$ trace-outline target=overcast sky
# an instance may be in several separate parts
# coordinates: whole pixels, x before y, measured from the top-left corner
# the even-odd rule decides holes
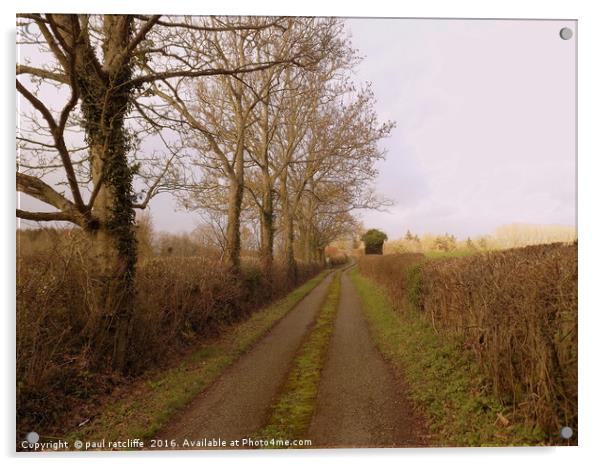
[[[347,23],[354,45],[365,58],[358,70],[358,80],[372,82],[378,102],[377,109],[382,118],[397,121],[397,127],[383,145],[389,154],[381,165],[377,189],[396,203],[388,212],[361,213],[365,226],[381,228],[393,238],[404,234],[407,229],[420,233],[453,233],[460,237],[489,233],[501,224],[522,223],[575,225],[576,208],[575,113],[575,37],[567,41],[560,39],[559,30],[566,25],[575,31],[575,23],[552,21],[417,20],[392,19],[348,19]],[[161,195],[151,206],[157,229],[175,231],[193,228],[197,220],[194,214],[173,212],[175,205],[168,195]]]
[[[383,229],[392,239],[401,236],[409,229],[416,233],[451,233],[461,238],[492,232],[498,226],[510,223],[528,223],[575,225],[576,210],[575,109],[575,37],[563,41],[558,34],[562,26],[575,30],[575,22],[566,21],[347,19],[354,46],[364,58],[358,69],[357,80],[372,82],[377,100],[377,110],[382,119],[396,120],[397,126],[382,145],[388,152],[387,159],[379,165],[378,191],[396,203],[388,212],[360,212],[365,226]],[[199,221],[199,214],[180,210],[170,194],[161,194],[150,203],[155,229],[174,232],[192,230]],[[25,209],[31,203],[22,198]]]
[[[560,38],[559,30],[566,25],[575,30],[574,23],[550,21],[381,20],[352,20],[349,24],[355,44],[366,57],[360,69],[359,77],[373,82],[381,114],[396,121],[398,127],[384,145],[390,153],[382,165],[378,188],[397,203],[389,212],[363,214],[365,225],[381,227],[395,238],[408,229],[420,233],[453,233],[462,237],[490,232],[498,225],[515,222],[574,225],[576,212],[575,109],[575,38],[565,41]]]

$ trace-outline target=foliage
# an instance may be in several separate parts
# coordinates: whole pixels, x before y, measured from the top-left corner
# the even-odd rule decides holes
[[[518,224],[510,224],[497,227],[493,235],[492,240],[496,248],[502,249],[520,247],[532,245],[561,242],[567,243],[571,243],[577,240],[576,230],[573,226],[556,225]]]
[[[458,255],[466,255],[479,252],[520,247],[529,245],[548,244],[558,242],[571,243],[576,240],[576,229],[570,226],[554,225],[516,224],[499,226],[492,234],[474,237],[469,237],[465,240],[458,240],[454,235],[446,234],[441,235],[425,234],[420,236],[408,230],[403,238],[387,241],[384,247],[384,254],[407,253],[424,253],[430,256]]]
[[[385,233],[377,229],[370,229],[362,235],[361,239],[364,243],[365,247],[365,254],[383,254],[383,246],[384,242],[388,239]]]
[[[343,251],[336,247],[331,245],[325,248],[325,252],[328,262],[330,266],[335,266],[342,265],[348,262],[349,258]]]

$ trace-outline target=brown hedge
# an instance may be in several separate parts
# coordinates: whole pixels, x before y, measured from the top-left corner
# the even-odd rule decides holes
[[[77,249],[64,250],[19,257],[17,261],[16,324],[17,429],[19,435],[32,430],[48,432],[74,409],[85,409],[84,403],[112,390],[124,380],[110,370],[110,341],[107,337],[102,312],[95,306],[93,277]],[[287,281],[279,265],[268,284],[258,264],[247,261],[240,277],[234,277],[218,262],[201,258],[171,257],[146,260],[138,267],[136,304],[129,353],[129,375],[134,376],[166,363],[173,357],[218,332],[226,325],[244,318],[254,311],[287,293],[295,284]],[[299,283],[319,272],[319,265],[299,264]]]
[[[407,254],[361,259],[359,271],[387,287],[396,306],[414,305],[439,333],[457,339],[472,352],[491,384],[491,389],[505,405],[513,408],[516,420],[540,427],[550,438],[557,438],[561,426],[577,427],[577,245],[549,244],[478,254],[466,257],[427,261],[420,254]]]

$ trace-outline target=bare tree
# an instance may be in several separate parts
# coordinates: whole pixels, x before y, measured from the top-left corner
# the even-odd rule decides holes
[[[329,54],[336,53],[341,46],[340,35],[341,26],[335,19],[287,18],[282,31],[269,30],[235,31],[220,40],[217,57],[221,67],[246,67],[248,63],[281,61],[281,65],[243,76],[223,76],[204,81],[192,90],[179,82],[169,84],[170,92],[154,89],[155,94],[161,96],[170,108],[172,122],[180,121],[185,137],[193,141],[197,154],[194,164],[199,168],[201,177],[187,182],[196,193],[194,205],[200,208],[214,208],[215,197],[208,198],[204,193],[227,193],[228,225],[226,235],[226,258],[232,270],[237,273],[240,268],[240,220],[245,188],[253,195],[260,210],[262,257],[267,274],[271,274],[273,251],[273,186],[275,178],[270,149],[278,112],[272,102],[281,90],[281,75],[291,67],[313,70]],[[247,179],[251,165],[258,169],[257,180]],[[254,18],[254,24],[260,25],[266,19]],[[228,24],[228,20],[220,20],[220,24]]]
[[[384,152],[377,146],[380,140],[388,135],[393,125],[390,121],[380,124],[374,109],[374,97],[369,87],[356,91],[352,85],[344,80],[328,88],[317,89],[315,104],[310,107],[303,131],[299,132],[298,115],[291,116],[292,124],[286,128],[280,140],[285,157],[291,157],[287,169],[280,175],[280,196],[282,200],[284,228],[287,236],[285,251],[289,274],[294,274],[295,265],[293,248],[294,222],[299,233],[299,252],[304,261],[319,260],[326,245],[334,239],[332,225],[338,225],[341,235],[355,226],[350,212],[357,209],[377,209],[386,206],[389,202],[375,195],[371,186],[377,174],[374,163],[384,157]]]
[[[330,18],[319,20],[320,29],[329,36],[328,47],[323,46],[316,54],[316,62],[310,67],[275,67],[250,76],[248,82],[253,94],[263,96],[254,109],[255,121],[249,132],[247,150],[252,163],[247,189],[257,206],[260,221],[261,259],[265,273],[269,278],[271,274],[274,255],[274,243],[276,220],[276,211],[279,206],[284,216],[284,234],[290,244],[293,240],[287,229],[288,221],[286,196],[279,199],[278,179],[286,174],[288,165],[292,162],[299,138],[307,128],[307,122],[316,106],[316,97],[320,94],[315,90],[325,88],[337,73],[350,68],[355,59],[354,52],[344,34],[342,21]],[[295,133],[297,137],[290,135],[290,144],[285,147],[277,141],[280,133],[287,130]],[[316,19],[305,19],[297,22],[297,28],[312,29],[316,27]],[[276,47],[285,48],[289,46],[288,41],[280,41],[273,43],[268,42],[263,46],[268,50]]]
[[[137,254],[135,208],[143,209],[158,192],[179,190],[186,203],[212,214],[213,237],[234,273],[241,269],[241,227],[258,225],[252,215],[259,213],[261,259],[268,279],[272,272],[274,241],[277,226],[281,228],[289,277],[296,280],[294,246],[296,230],[305,260],[322,260],[324,246],[355,224],[350,212],[359,208],[378,208],[384,204],[370,189],[376,175],[374,163],[385,155],[377,143],[391,131],[391,123],[380,124],[374,110],[374,98],[369,88],[355,89],[347,75],[357,62],[339,19],[327,18],[208,17],[171,17],[136,15],[79,15],[23,14],[18,17],[20,56],[16,69],[20,108],[18,138],[17,190],[54,210],[46,211],[17,210],[17,217],[28,220],[69,222],[85,231],[90,240],[90,257],[98,283],[97,301],[106,326],[99,334],[98,348],[106,349],[116,369],[125,370],[134,304]]]
[[[259,24],[241,17],[223,23],[220,19],[124,15],[79,15],[23,14],[19,17],[19,40],[22,50],[33,50],[39,64],[23,56],[16,68],[17,78],[16,87],[23,100],[18,140],[21,151],[17,173],[17,189],[56,210],[49,212],[16,211],[19,218],[36,221],[66,221],[83,228],[93,241],[91,254],[101,285],[99,303],[105,315],[108,337],[112,338],[112,360],[115,368],[124,370],[134,301],[134,285],[136,260],[135,207],[144,207],[161,188],[162,179],[169,173],[173,155],[167,157],[165,165],[148,169],[148,157],[133,161],[131,157],[138,147],[130,117],[135,111],[138,122],[162,137],[170,127],[159,122],[150,100],[163,83],[169,93],[175,89],[169,80],[188,80],[210,76],[238,76],[294,60],[277,58],[264,62],[220,62],[219,38],[236,30],[246,34],[272,28],[283,30],[279,18],[266,19]],[[144,193],[135,194],[134,177],[146,167],[143,178]],[[56,109],[45,97],[52,86],[56,87],[54,101],[63,99]],[[305,51],[298,49],[295,60],[303,60]],[[71,135],[70,130],[84,132],[79,138]],[[60,178],[52,186],[51,174]]]

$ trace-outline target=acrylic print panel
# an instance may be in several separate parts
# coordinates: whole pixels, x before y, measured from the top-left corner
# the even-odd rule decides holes
[[[16,450],[138,450],[576,445],[578,436],[577,389],[576,77],[577,22],[572,20],[517,20],[18,14],[17,103],[17,277]]]

